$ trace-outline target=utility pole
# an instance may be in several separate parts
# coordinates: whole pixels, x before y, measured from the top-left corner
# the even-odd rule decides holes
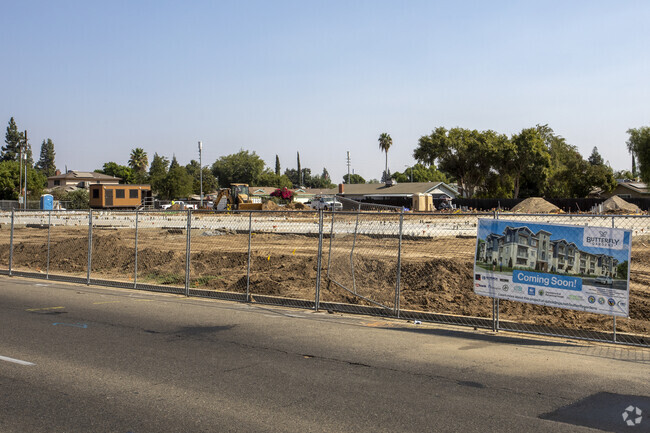
[[[25,130],[24,133],[24,140],[25,150],[24,154],[25,162],[24,177],[25,175],[24,182],[24,207],[23,207],[26,211],[27,195],[27,145],[28,147],[27,140],[27,130]]]
[[[200,208],[203,208],[203,199],[202,178],[202,143],[200,140],[198,143],[199,155],[199,159],[200,179]]]

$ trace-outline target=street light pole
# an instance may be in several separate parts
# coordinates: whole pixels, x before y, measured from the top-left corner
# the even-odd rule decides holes
[[[203,199],[202,178],[202,143],[200,140],[198,143],[199,154],[200,184],[200,207],[203,208]]]

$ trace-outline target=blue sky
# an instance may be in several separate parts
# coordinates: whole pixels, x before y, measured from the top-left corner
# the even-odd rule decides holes
[[[346,151],[350,151],[353,170],[367,179],[380,178],[385,163],[376,138],[385,131],[394,139],[388,155],[391,171],[402,171],[414,162],[412,155],[419,138],[438,126],[496,130],[509,135],[536,124],[548,124],[587,157],[595,145],[614,169],[630,169],[630,158],[626,150],[627,128],[650,125],[650,62],[648,58],[650,1],[556,1],[549,2],[503,1],[188,1],[23,1],[3,2],[0,26],[4,64],[0,71],[0,119],[4,128],[12,115],[21,130],[27,129],[36,157],[43,139],[53,138],[59,168],[92,170],[111,160],[126,165],[131,148],[143,147],[151,158],[156,151],[185,163],[198,158],[197,140],[204,141],[203,164],[208,165],[219,157],[244,149],[257,152],[271,168],[278,153],[283,168],[295,168],[297,150],[304,166],[319,174],[325,166],[337,183],[346,171]]]
[[[506,227],[527,227],[534,233],[538,233],[541,229],[551,233],[550,239],[553,241],[563,239],[569,242],[575,243],[580,250],[595,254],[605,254],[613,256],[620,262],[629,260],[631,231],[625,231],[623,238],[623,249],[619,250],[605,248],[587,247],[583,246],[583,227],[578,225],[550,224],[537,224],[528,222],[499,220],[479,220],[484,222],[479,225],[477,237],[484,240],[491,233],[495,233],[500,235],[504,234]]]

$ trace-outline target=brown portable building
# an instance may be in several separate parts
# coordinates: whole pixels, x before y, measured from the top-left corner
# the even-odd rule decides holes
[[[89,203],[91,208],[102,208],[106,209],[117,208],[127,208],[136,209],[144,203],[146,198],[151,198],[152,194],[150,185],[128,185],[124,184],[114,185],[108,185],[94,184],[89,186]]]

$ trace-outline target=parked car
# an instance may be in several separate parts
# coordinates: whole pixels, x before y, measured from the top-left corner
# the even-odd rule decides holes
[[[313,209],[318,210],[322,209],[325,210],[343,210],[343,204],[334,197],[321,197],[311,201],[310,205]]]
[[[609,276],[598,276],[600,277],[596,277],[595,282],[596,284],[611,285],[613,284],[613,279]]]

